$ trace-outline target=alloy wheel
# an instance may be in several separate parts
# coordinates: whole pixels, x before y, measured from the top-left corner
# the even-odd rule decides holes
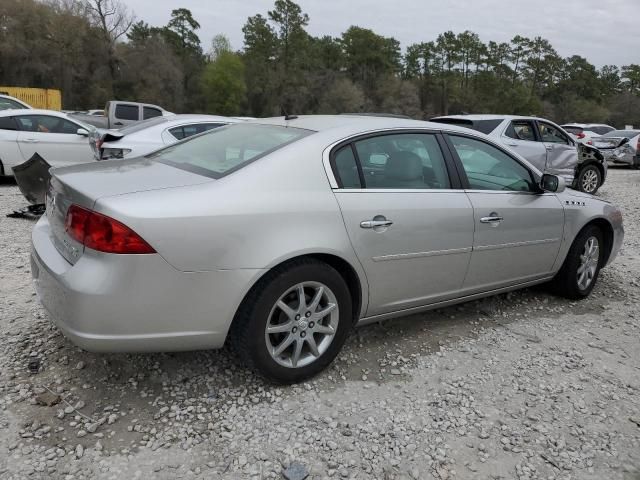
[[[596,171],[592,169],[588,169],[583,175],[582,180],[582,188],[584,192],[588,193],[592,193],[597,190],[598,182],[598,175]]]
[[[585,242],[582,254],[580,256],[580,264],[577,270],[577,281],[578,287],[582,290],[586,290],[592,283],[598,267],[599,259],[599,244],[598,240],[595,236],[591,236]]]
[[[311,364],[325,353],[334,339],[339,321],[339,313],[338,304],[335,294],[323,283],[308,281],[299,283],[288,290],[277,300],[269,315],[265,330],[265,339],[267,348],[272,358],[280,365],[291,368],[299,368]]]

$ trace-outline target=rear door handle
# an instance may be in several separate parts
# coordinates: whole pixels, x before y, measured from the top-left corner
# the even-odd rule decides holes
[[[512,143],[506,142],[506,145],[513,147],[517,147],[519,145],[516,143]]]
[[[359,226],[364,229],[371,229],[387,227],[391,226],[393,223],[391,220],[383,219],[376,217],[372,220],[362,221]]]
[[[39,141],[39,140],[31,138],[27,138],[22,140],[23,143],[38,143]]]
[[[545,146],[547,151],[551,151],[555,148],[551,145],[547,145]]]

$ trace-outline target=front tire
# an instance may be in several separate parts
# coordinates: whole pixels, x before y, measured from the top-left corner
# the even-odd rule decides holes
[[[240,358],[247,366],[271,381],[286,384],[299,382],[315,375],[327,367],[339,353],[353,324],[352,301],[348,287],[342,276],[330,265],[311,259],[301,259],[277,268],[265,275],[251,291],[239,309],[232,326],[231,341]]]
[[[588,165],[580,170],[577,181],[578,190],[590,194],[595,194],[602,184],[602,175],[599,169],[594,165]]]
[[[604,257],[604,236],[598,227],[591,225],[583,229],[578,235],[574,241],[560,270],[550,284],[552,293],[574,300],[586,298],[595,286]]]

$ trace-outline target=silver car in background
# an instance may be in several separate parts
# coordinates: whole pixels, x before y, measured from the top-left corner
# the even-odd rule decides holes
[[[521,155],[542,172],[561,176],[568,186],[586,193],[595,194],[605,180],[607,173],[607,165],[602,154],[597,148],[576,140],[556,124],[548,120],[536,117],[497,115],[455,115],[435,118],[431,121],[468,127],[489,135],[496,141]]]
[[[218,348],[229,340],[245,363],[273,381],[288,383],[303,380],[321,371],[336,357],[353,326],[454,304],[546,282],[558,294],[574,299],[585,298],[593,289],[600,269],[615,259],[623,239],[622,215],[615,206],[586,194],[565,189],[562,177],[544,175],[526,160],[481,133],[461,127],[410,120],[339,115],[275,118],[224,126],[193,137],[142,158],[53,170],[46,214],[33,228],[31,270],[40,300],[63,333],[82,348],[97,351],[158,351]]]
[[[640,169],[640,130],[618,130],[612,131],[600,137],[593,139],[593,143],[603,154],[608,162],[614,164],[631,166],[636,169]]]
[[[168,114],[129,125],[119,130],[110,130],[99,132],[89,137],[89,142],[96,160],[119,159],[142,156],[160,148],[167,146],[189,137],[227,124],[240,122],[240,120],[228,117],[208,115],[176,114]]]

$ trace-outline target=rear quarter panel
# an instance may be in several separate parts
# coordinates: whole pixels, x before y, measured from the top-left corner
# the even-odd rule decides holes
[[[218,180],[207,184],[136,193],[98,199],[96,209],[121,220],[140,234],[176,269],[184,271],[200,271],[220,269],[267,269],[296,256],[312,253],[334,254],[349,262],[364,279],[346,232],[341,214],[323,167],[322,152],[326,144],[322,139],[307,137]]]

